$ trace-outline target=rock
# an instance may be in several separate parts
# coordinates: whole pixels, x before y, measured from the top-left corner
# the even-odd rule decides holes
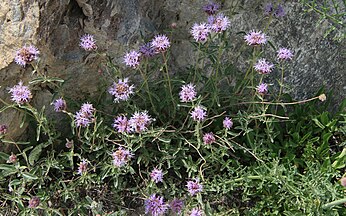
[[[103,54],[106,50],[113,62],[124,68],[122,61],[123,54],[130,49],[136,48],[157,34],[171,28],[173,22],[176,26],[172,34],[174,42],[172,48],[172,73],[182,72],[194,57],[190,43],[191,37],[189,31],[194,22],[206,21],[207,16],[200,8],[209,1],[175,0],[129,0],[125,1],[113,0],[42,0],[38,1],[2,0],[0,4],[0,76],[1,83],[0,97],[9,102],[9,95],[6,88],[15,85],[20,79],[26,83],[33,78],[31,66],[23,68],[13,63],[13,58],[17,49],[26,44],[36,44],[40,51],[40,70],[45,72],[52,77],[59,77],[67,81],[59,93],[69,98],[79,101],[84,101],[86,97],[98,97],[99,93],[100,71],[105,71],[102,66],[108,58]],[[297,2],[288,2],[283,4],[287,15],[281,18],[274,18],[267,31],[271,41],[277,46],[287,46],[293,50],[295,55],[285,75],[285,81],[290,87],[290,91],[296,99],[302,99],[313,96],[321,86],[325,84],[327,90],[334,90],[333,101],[337,105],[346,94],[345,58],[341,54],[345,48],[344,44],[334,41],[330,37],[324,38],[324,33],[331,24],[326,20],[319,25],[315,25],[317,18],[315,14],[304,12],[302,6]],[[234,34],[241,31],[247,32],[253,29],[263,30],[268,20],[263,14],[263,6],[261,2],[229,0],[225,1],[222,11],[231,18],[231,40],[236,50],[244,44],[243,36]],[[26,128],[17,131],[13,129],[18,126],[22,116],[11,110],[12,114],[0,113],[0,123],[11,123],[10,130],[15,131],[11,136],[15,139],[19,138]],[[100,56],[83,50],[78,46],[80,37],[86,33],[95,35]],[[33,106],[41,106],[46,103],[47,108],[51,101],[48,87],[39,87],[40,91],[45,92],[41,99],[34,99]],[[247,54],[233,60],[236,66],[240,69],[247,67]],[[265,57],[271,60],[275,59],[275,51],[266,45]],[[279,71],[274,71],[275,76],[279,76]],[[38,97],[44,93],[36,92]],[[269,79],[271,83],[275,79]]]

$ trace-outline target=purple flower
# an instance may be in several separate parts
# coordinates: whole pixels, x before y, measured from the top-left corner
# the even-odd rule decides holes
[[[3,124],[1,124],[0,127],[0,135],[3,135],[7,133],[8,127],[7,125]]]
[[[269,3],[265,5],[264,8],[264,14],[266,15],[270,15],[273,11],[273,4],[271,3]]]
[[[32,197],[29,201],[28,209],[29,208],[34,208],[38,207],[40,203],[40,199],[39,198],[35,196],[36,197]]]
[[[193,37],[196,41],[197,42],[205,42],[207,39],[208,35],[210,32],[211,31],[209,25],[206,23],[202,23],[198,24],[196,23],[192,26],[191,31],[190,31]]]
[[[346,177],[342,177],[340,180],[340,184],[344,187],[346,187]]]
[[[211,131],[210,133],[207,133],[203,135],[203,140],[204,144],[211,144],[215,142],[216,140],[214,135]]]
[[[119,79],[118,82],[119,83],[113,82],[113,83],[111,87],[109,87],[108,92],[115,97],[114,100],[114,102],[124,101],[128,100],[131,94],[134,94],[134,90],[133,92],[134,87],[133,85],[129,85],[128,82],[128,78],[124,78],[123,80]]]
[[[154,120],[149,116],[147,111],[142,111],[144,112],[135,112],[132,116],[129,121],[129,125],[130,125],[132,131],[139,133],[144,131],[147,130],[147,126]]]
[[[203,185],[199,183],[199,179],[195,179],[194,181],[187,181],[187,185],[186,185],[189,192],[191,196],[193,196],[202,191],[203,189]]]
[[[75,123],[77,127],[82,126],[82,127],[86,127],[94,121],[93,114],[93,113],[95,110],[93,107],[93,105],[88,103],[84,103],[81,107],[81,108],[77,113],[76,111],[75,119]]]
[[[65,144],[66,148],[70,149],[71,148],[73,147],[74,143],[74,141],[72,140],[68,140],[66,137],[66,143]]]
[[[130,151],[125,149],[121,147],[119,147],[118,150],[112,153],[113,160],[113,164],[118,167],[121,167],[125,165],[133,156],[133,155]]]
[[[144,56],[147,57],[151,57],[155,55],[156,53],[155,54],[155,49],[152,47],[150,43],[147,43],[143,45],[139,48],[139,52]]]
[[[223,127],[227,129],[228,129],[232,128],[233,124],[232,118],[231,120],[229,117],[225,117],[225,119],[223,121]]]
[[[66,110],[67,104],[66,106],[66,101],[64,99],[60,98],[56,100],[53,103],[54,108],[55,112],[61,112],[65,110]]]
[[[78,171],[76,172],[80,175],[84,175],[82,174],[87,173],[87,169],[88,165],[87,161],[84,159],[83,158],[82,162],[79,163]]]
[[[162,170],[155,168],[154,168],[152,172],[150,174],[151,179],[156,183],[164,181],[163,180],[163,174]]]
[[[203,211],[201,209],[197,208],[193,208],[191,211],[190,216],[202,216],[203,215]]]
[[[205,11],[209,16],[212,15],[216,14],[216,13],[220,8],[220,4],[214,2],[210,2],[209,4],[203,6],[203,11]]]
[[[274,66],[274,65],[268,62],[264,59],[259,59],[257,63],[254,66],[255,70],[261,74],[267,74],[271,73]]]
[[[170,46],[170,42],[167,36],[165,35],[156,35],[152,41],[151,42],[151,46],[155,49],[155,53],[156,51],[157,53],[166,51]]]
[[[25,104],[23,103],[29,102],[32,97],[32,95],[30,91],[28,86],[23,86],[23,82],[21,80],[18,84],[11,88],[10,87],[9,93],[11,93],[11,100],[17,103],[18,104]]]
[[[180,214],[184,206],[184,202],[182,200],[178,199],[175,199],[171,201],[170,204],[169,204],[172,211],[177,214]]]
[[[35,46],[31,45],[29,46],[24,46],[16,52],[16,55],[14,59],[17,64],[23,67],[25,67],[25,66],[33,61],[38,59],[39,51]]]
[[[215,17],[210,16],[208,20],[212,30],[217,33],[219,33],[228,29],[230,25],[230,21],[228,17],[223,15],[224,14],[220,14]]]
[[[275,9],[274,15],[277,17],[282,17],[286,15],[286,14],[282,6],[280,5],[279,4],[276,10]]]
[[[131,51],[125,54],[124,59],[124,63],[128,66],[134,68],[136,68],[140,63],[141,55],[142,54],[134,50]]]
[[[280,48],[277,52],[277,58],[280,60],[292,60],[293,54],[294,53],[290,52],[292,51],[286,48]]]
[[[12,152],[7,161],[7,163],[15,163],[17,160],[17,156],[14,154]]]
[[[199,121],[203,121],[206,117],[207,115],[206,110],[205,108],[200,106],[196,106],[192,112],[190,113],[192,118],[194,119],[192,120]]]
[[[262,83],[256,87],[257,92],[260,94],[266,94],[268,91],[268,85],[266,83]]]
[[[84,50],[89,51],[96,50],[97,49],[96,42],[94,39],[93,35],[87,34],[83,35],[80,39],[80,44],[79,44],[81,48],[86,49]]]
[[[126,116],[118,116],[118,117],[114,119],[114,123],[112,124],[113,128],[117,129],[117,131],[121,133],[126,133],[124,132],[128,133],[131,132],[131,128],[130,127],[129,122]]]
[[[188,102],[193,101],[196,97],[197,93],[195,89],[195,87],[192,83],[190,83],[186,85],[183,85],[181,88],[180,94],[179,92],[180,98],[180,100],[183,102]]]
[[[260,31],[258,32],[257,32],[253,30],[251,32],[244,36],[244,38],[248,45],[252,45],[255,46],[260,45],[264,45],[267,41],[266,35]]]
[[[148,214],[148,213],[152,215],[153,216],[157,216],[162,215],[167,211],[168,207],[167,203],[166,205],[162,196],[156,196],[156,194],[152,194],[149,198],[145,200],[145,213]]]

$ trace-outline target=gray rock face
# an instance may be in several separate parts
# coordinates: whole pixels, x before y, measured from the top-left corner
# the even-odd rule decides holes
[[[53,77],[59,77],[66,80],[62,92],[65,96],[78,100],[86,97],[96,97],[100,71],[106,60],[104,53],[106,51],[113,61],[123,67],[122,60],[125,51],[135,48],[154,35],[170,28],[172,23],[176,23],[176,28],[172,34],[174,41],[172,48],[172,55],[173,73],[183,70],[191,62],[192,48],[189,42],[191,38],[189,30],[194,22],[206,21],[207,17],[200,9],[208,1],[182,0],[129,0],[125,1],[113,0],[45,0],[36,1],[2,0],[0,4],[0,78],[1,84],[0,97],[9,102],[8,88],[23,80],[26,84],[32,77],[32,67],[22,68],[13,62],[15,51],[25,44],[34,44],[40,49],[40,69]],[[295,2],[283,3],[287,14],[284,18],[274,18],[266,32],[276,46],[287,46],[294,51],[295,57],[286,73],[285,81],[291,88],[291,92],[296,99],[311,97],[324,84],[328,90],[334,90],[333,102],[338,103],[346,94],[345,58],[341,56],[345,48],[344,44],[335,42],[322,36],[329,24],[326,20],[321,25],[316,25],[316,16],[304,13],[302,6]],[[231,37],[235,48],[239,48],[244,42],[242,36],[234,33],[242,31],[248,32],[253,29],[263,30],[269,19],[263,15],[263,4],[258,1],[248,1],[230,0],[224,2],[223,12],[231,18]],[[23,134],[25,127],[19,129],[21,114],[11,111],[0,114],[0,123],[9,124],[10,135],[14,140]],[[78,46],[80,37],[85,33],[94,34],[97,41],[99,55],[87,53]],[[42,85],[34,92],[35,102],[34,106],[40,107],[45,104],[49,108],[52,94]],[[234,63],[241,69],[247,66],[245,56]],[[265,56],[269,59],[275,58],[275,52],[269,48],[265,52]]]

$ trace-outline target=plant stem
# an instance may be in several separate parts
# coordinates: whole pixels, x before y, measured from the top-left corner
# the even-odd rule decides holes
[[[346,198],[342,198],[344,199],[337,200],[329,203],[327,203],[323,205],[322,206],[323,209],[326,209],[332,207],[336,205],[338,205],[346,203]]]
[[[172,87],[170,78],[167,64],[167,60],[164,53],[162,53],[162,55],[164,63],[167,79],[168,87],[169,85],[169,91],[171,98],[174,110],[174,112],[173,112],[175,116],[176,108],[176,107],[172,91]]]

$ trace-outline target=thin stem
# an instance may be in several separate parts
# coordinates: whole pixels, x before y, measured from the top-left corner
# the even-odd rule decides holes
[[[154,111],[157,116],[159,116],[157,111],[156,108],[155,104],[154,104],[151,96],[149,87],[147,78],[146,73],[141,70],[141,68],[139,68],[139,70],[144,81],[145,87],[146,85],[146,90],[151,104]]]
[[[166,73],[168,86],[169,86],[169,92],[172,100],[174,111],[174,115],[176,111],[176,107],[172,91],[172,87],[170,78],[167,64],[167,60],[164,53],[162,53],[162,55],[164,63]]]
[[[327,203],[323,205],[322,206],[323,209],[326,209],[332,207],[336,205],[338,205],[346,203],[346,198],[342,198],[344,199],[337,200],[329,203]]]

